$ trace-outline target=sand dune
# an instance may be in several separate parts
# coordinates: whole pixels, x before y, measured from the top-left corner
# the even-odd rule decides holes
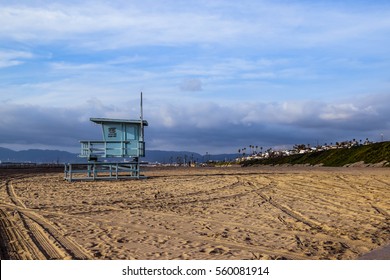
[[[0,170],[0,231],[2,239],[1,259],[353,259],[390,242],[390,169],[380,168],[268,167],[238,168],[180,168],[150,169],[145,172],[146,180],[82,182],[64,182],[62,173],[35,172]]]

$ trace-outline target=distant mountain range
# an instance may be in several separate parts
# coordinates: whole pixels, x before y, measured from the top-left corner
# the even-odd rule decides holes
[[[15,151],[10,149],[0,147],[0,162],[20,162],[43,163],[55,163],[78,162],[86,162],[85,158],[79,158],[77,154],[64,151],[54,150],[28,149],[30,150]],[[231,160],[236,158],[237,154],[232,154],[202,155],[197,153],[185,151],[170,151],[148,150],[146,153],[146,157],[141,159],[143,161],[165,163],[182,163],[191,161],[202,162],[210,160],[216,161]]]

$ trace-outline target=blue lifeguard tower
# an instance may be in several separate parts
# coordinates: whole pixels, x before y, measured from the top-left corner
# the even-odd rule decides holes
[[[105,119],[107,118],[91,118],[90,121],[101,125],[102,128],[103,140],[99,141],[93,140],[92,141],[88,140],[80,141],[81,145],[81,152],[80,157],[84,157],[88,159],[88,161],[97,161],[101,158],[123,158],[130,157],[137,158],[145,156],[145,143],[143,137],[143,127],[148,125],[147,121],[143,120]]]
[[[65,164],[64,178],[69,181],[78,180],[104,180],[130,178],[141,178],[140,171],[140,158],[145,156],[144,127],[149,125],[147,121],[143,120],[142,103],[142,92],[141,95],[141,116],[140,120],[117,119],[99,118],[91,118],[90,121],[100,125],[102,130],[103,140],[84,140],[80,141],[81,145],[81,152],[79,156],[87,159],[88,163],[69,163]],[[124,160],[118,162],[119,158]]]

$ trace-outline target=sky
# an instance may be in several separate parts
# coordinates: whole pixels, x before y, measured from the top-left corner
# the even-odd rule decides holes
[[[88,120],[92,117],[139,119],[140,92],[143,91],[144,117],[150,124],[145,130],[147,149],[197,152],[202,154],[233,153],[250,145],[266,148],[282,149],[301,143],[313,145],[353,139],[390,140],[390,1],[337,0],[288,0],[201,1],[160,0],[127,1],[123,0],[65,1],[57,0],[6,1],[0,0],[0,146],[16,150],[31,149],[58,149],[77,153],[80,147],[79,140],[101,140],[101,128]]]

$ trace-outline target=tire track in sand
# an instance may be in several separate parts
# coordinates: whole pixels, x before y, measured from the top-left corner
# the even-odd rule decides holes
[[[337,229],[334,229],[325,224],[318,222],[306,217],[298,212],[293,210],[288,207],[281,204],[274,200],[271,196],[267,196],[266,194],[262,192],[262,189],[253,183],[250,183],[257,189],[256,193],[264,200],[274,207],[296,220],[308,226],[316,232],[324,234],[332,237],[343,238],[338,232]],[[345,240],[345,243],[350,243],[353,241],[349,239]]]
[[[5,185],[6,187],[6,191],[8,195],[9,198],[12,202],[16,206],[26,209],[26,207],[23,202],[19,199],[15,193],[14,189],[10,180],[8,180]]]
[[[43,259],[44,257],[42,253],[38,250],[33,242],[28,242],[28,236],[25,236],[18,226],[14,223],[12,218],[8,212],[0,209],[0,234],[1,238],[0,249],[0,259],[24,260],[39,259]]]
[[[313,229],[315,229],[319,231],[325,231],[329,230],[326,225],[323,225],[318,222],[312,220],[307,218],[295,211],[286,206],[280,204],[274,200],[273,200],[271,196],[267,196],[266,194],[262,192],[262,189],[254,184],[254,183],[250,182],[251,185],[255,188],[254,192],[258,194],[262,199],[289,216]]]
[[[16,226],[7,215],[5,211],[2,211],[1,220],[1,231],[5,238],[3,239],[5,244],[2,244],[3,251],[2,255],[11,259],[91,259],[90,255],[86,250],[70,239],[64,236],[63,232],[59,231],[44,218],[32,209],[28,209],[22,201],[18,197],[15,192],[10,179],[5,185],[8,197],[14,205],[14,219],[18,216],[21,221],[19,225],[23,225],[21,229]],[[21,231],[27,231],[29,238],[25,239],[22,237]]]

